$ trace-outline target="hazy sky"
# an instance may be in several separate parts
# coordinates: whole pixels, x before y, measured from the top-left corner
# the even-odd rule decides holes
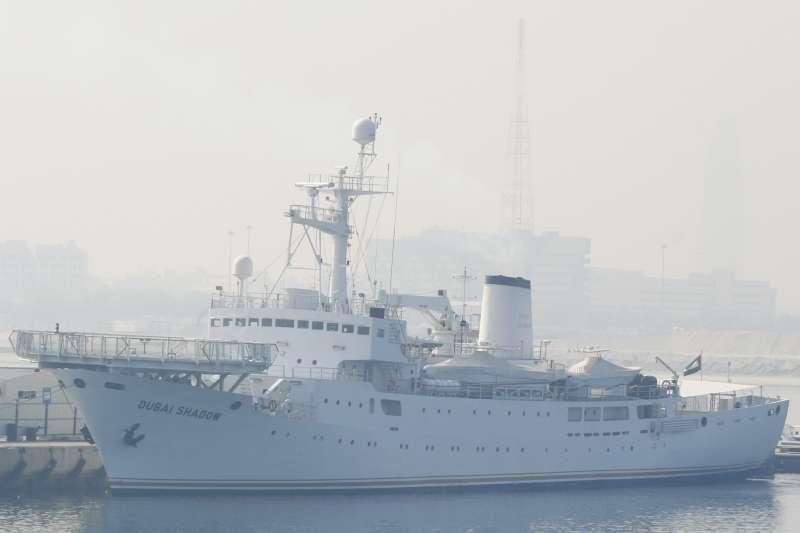
[[[779,289],[779,310],[800,311],[800,254],[795,232],[800,225],[798,125],[800,121],[800,3],[793,1],[749,2],[724,1],[450,2],[33,2],[0,0],[0,175],[4,201],[0,210],[0,238],[52,243],[73,239],[89,250],[93,270],[106,276],[146,270],[205,268],[214,273],[226,272],[228,228],[235,230],[237,251],[244,250],[244,226],[253,224],[253,251],[258,267],[286,247],[285,205],[304,201],[291,184],[311,172],[324,172],[351,161],[350,126],[355,118],[377,110],[385,117],[377,150],[400,176],[400,235],[434,227],[484,231],[497,227],[511,93],[515,18],[527,18],[529,107],[536,228],[592,237],[593,264],[660,272],[660,243],[667,242],[667,273],[675,276],[703,268],[703,187],[709,152],[720,123],[733,124],[738,138],[741,200],[739,276],[771,280]]]

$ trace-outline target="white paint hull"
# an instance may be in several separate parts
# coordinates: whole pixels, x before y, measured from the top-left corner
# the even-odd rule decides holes
[[[134,376],[73,369],[52,370],[84,416],[101,452],[112,490],[314,490],[473,486],[693,477],[736,473],[756,469],[770,458],[783,427],[788,401],[696,415],[682,414],[655,420],[638,420],[634,402],[588,402],[481,400],[378,393],[369,383],[330,381],[297,381],[292,394],[306,399],[306,407],[287,416],[253,409],[249,396],[145,380]],[[630,405],[633,418],[623,421],[567,422],[567,407],[597,405]],[[386,416],[379,405],[382,398],[402,401],[402,416]],[[138,423],[137,435],[146,435],[135,447],[124,443],[124,430]],[[680,423],[697,419],[697,428],[680,429]],[[105,388],[106,381],[125,386],[123,390]],[[76,377],[87,383],[83,389],[73,385]],[[369,413],[369,399],[375,400],[374,413]],[[242,401],[240,409],[231,410],[232,403]],[[702,415],[707,418],[705,427],[698,425]]]

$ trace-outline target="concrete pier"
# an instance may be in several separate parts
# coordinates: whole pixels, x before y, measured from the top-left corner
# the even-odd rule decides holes
[[[31,442],[0,442],[0,492],[16,492],[56,490],[83,490],[100,491],[105,490],[106,484],[105,471],[99,454],[94,446],[85,442],[45,441]]]

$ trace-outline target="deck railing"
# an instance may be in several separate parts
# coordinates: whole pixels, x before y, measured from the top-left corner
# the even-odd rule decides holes
[[[38,361],[44,358],[122,360],[158,360],[162,362],[183,361],[202,363],[257,363],[270,364],[272,355],[272,345],[264,343],[255,343],[141,335],[65,332],[14,330],[9,338],[12,348],[17,355],[25,359]]]

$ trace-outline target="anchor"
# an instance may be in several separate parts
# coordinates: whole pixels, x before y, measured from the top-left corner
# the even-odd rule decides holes
[[[131,426],[125,430],[123,437],[123,442],[128,445],[134,447],[145,438],[145,434],[136,435],[136,432],[140,426],[140,423],[136,423]]]

